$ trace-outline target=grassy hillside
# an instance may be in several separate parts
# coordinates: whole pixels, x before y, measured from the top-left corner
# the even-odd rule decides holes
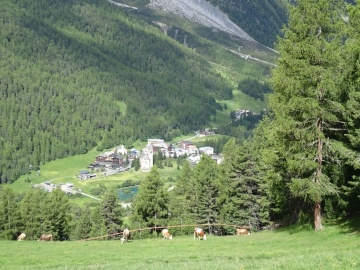
[[[0,268],[9,270],[14,269],[129,269],[157,269],[219,269],[223,270],[256,269],[358,269],[360,265],[360,236],[348,227],[328,226],[324,232],[288,230],[276,232],[262,232],[245,236],[232,236],[222,237],[210,235],[206,241],[194,241],[192,235],[178,237],[174,236],[172,241],[164,240],[159,237],[155,239],[138,239],[122,245],[118,238],[114,241],[80,241],[70,242],[4,241],[0,241]]]

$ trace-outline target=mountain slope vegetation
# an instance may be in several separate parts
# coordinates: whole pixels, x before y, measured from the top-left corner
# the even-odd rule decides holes
[[[233,86],[211,63],[197,52],[170,38],[144,20],[103,0],[83,0],[75,2],[69,0],[53,1],[6,0],[2,3],[0,27],[0,96],[0,127],[0,179],[2,183],[14,181],[20,175],[26,173],[31,169],[37,169],[45,162],[67,156],[86,152],[96,146],[101,150],[122,142],[129,146],[134,140],[155,136],[167,139],[207,125],[219,106],[216,100],[231,99]],[[247,74],[258,71],[245,65],[245,60],[239,59],[237,63],[238,70],[246,69]],[[225,59],[236,59],[230,51],[223,52],[213,57]],[[207,55],[215,52],[212,48]]]

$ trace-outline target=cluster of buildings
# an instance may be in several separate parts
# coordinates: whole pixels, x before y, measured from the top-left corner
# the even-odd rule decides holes
[[[56,189],[59,188],[65,193],[68,194],[76,194],[82,191],[80,190],[75,190],[73,184],[71,183],[61,184],[57,185],[49,182],[44,182],[42,183],[33,185],[32,188],[37,188],[42,189],[47,192],[51,192]]]
[[[214,149],[211,147],[201,147],[199,148],[191,142],[186,140],[180,142],[175,145],[166,143],[163,139],[149,139],[146,147],[142,151],[140,157],[140,167],[142,171],[149,171],[153,165],[153,155],[160,151],[166,158],[173,157],[187,156],[187,160],[189,161],[191,165],[196,165],[200,160],[203,154],[210,156],[219,163],[222,161],[222,158],[214,153]]]
[[[164,157],[169,158],[186,156],[191,165],[196,165],[200,160],[203,154],[210,156],[219,163],[223,159],[214,153],[214,149],[211,147],[201,147],[199,148],[191,142],[186,140],[180,142],[175,145],[173,144],[167,143],[162,139],[148,139],[147,145],[140,151],[135,148],[128,150],[122,145],[111,151],[106,152],[96,156],[95,161],[88,166],[88,170],[81,170],[78,176],[79,180],[87,180],[96,177],[96,173],[90,173],[96,171],[101,172],[108,175],[119,172],[124,171],[129,169],[133,160],[139,157],[140,165],[140,169],[145,172],[150,171],[154,164],[154,155],[161,152]],[[214,134],[214,131],[205,130],[201,131],[197,131],[197,136],[205,136]]]
[[[255,113],[249,110],[240,109],[236,109],[235,112],[235,117],[236,119],[240,119],[245,118],[251,115],[255,115]]]

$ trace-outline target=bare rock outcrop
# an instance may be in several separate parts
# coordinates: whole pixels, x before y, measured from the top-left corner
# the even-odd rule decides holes
[[[149,7],[153,9],[164,11],[198,23],[207,27],[219,29],[221,31],[228,33],[246,40],[252,42],[257,42],[251,37],[243,30],[229,19],[227,15],[220,11],[220,10],[204,0],[150,0]]]

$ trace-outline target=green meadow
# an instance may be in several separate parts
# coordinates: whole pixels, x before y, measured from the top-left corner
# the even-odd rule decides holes
[[[210,235],[206,241],[193,240],[193,235],[174,237],[172,241],[164,240],[160,237],[149,239],[136,239],[123,244],[118,239],[107,241],[40,242],[34,241],[0,241],[0,269],[107,269],[138,269],[159,270],[180,269],[193,270],[200,269],[207,270],[211,269],[228,270],[255,269],[360,269],[360,235],[353,229],[337,226],[328,226],[321,232],[315,232],[309,229],[288,229],[280,231],[266,231],[244,236],[216,236]]]

